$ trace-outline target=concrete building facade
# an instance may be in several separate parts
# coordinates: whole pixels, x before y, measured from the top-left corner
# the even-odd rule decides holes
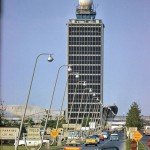
[[[73,72],[79,73],[79,77],[77,80],[72,72],[72,74],[68,74],[68,118],[72,124],[76,122],[81,123],[82,117],[92,117],[92,113],[96,113],[94,108],[95,108],[97,104],[96,97],[99,99],[99,103],[103,103],[103,66],[104,34],[104,25],[102,21],[103,20],[95,19],[96,13],[93,8],[93,4],[92,0],[79,0],[79,4],[76,10],[76,19],[70,19],[68,23],[68,63],[72,68]],[[86,82],[86,86],[82,86],[84,81]],[[77,116],[79,116],[79,120],[77,122]],[[99,104],[99,111],[101,107]],[[92,91],[91,93],[90,88]]]

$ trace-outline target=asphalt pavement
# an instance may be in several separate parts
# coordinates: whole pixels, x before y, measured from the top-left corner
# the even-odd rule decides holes
[[[82,146],[82,150],[100,150],[101,147],[108,147],[115,146],[119,148],[119,150],[125,150],[125,142],[126,140],[123,132],[118,133],[119,135],[119,141],[110,141],[109,139],[105,139],[105,140],[100,142],[97,146],[90,145],[86,146],[84,145]]]

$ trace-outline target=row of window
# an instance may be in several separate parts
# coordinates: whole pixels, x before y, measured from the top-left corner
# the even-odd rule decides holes
[[[79,72],[83,70],[87,70],[88,72],[93,71],[100,71],[101,70],[101,66],[100,65],[94,66],[78,65],[80,66],[73,66],[71,67],[73,71],[74,69],[75,72],[79,71]]]
[[[100,80],[88,80],[86,81],[89,85],[94,84],[99,84],[100,82]],[[76,84],[77,82],[77,80],[75,79],[70,79],[67,81],[71,84]]]
[[[101,36],[101,33],[99,32],[69,32],[69,35],[73,36],[71,35],[76,36]]]
[[[99,41],[69,41],[69,45],[76,45],[77,46],[82,45],[86,46],[86,45],[90,46],[101,45],[101,42]]]
[[[71,26],[73,27],[69,27],[69,31],[71,32],[75,31],[73,32],[85,32],[83,31],[87,32],[85,31],[92,31],[90,32],[95,31],[99,31],[100,32],[101,31],[101,27],[98,27],[94,26],[96,27],[90,26],[85,26],[75,27]]]
[[[74,93],[76,90],[76,93],[81,94],[82,94],[84,90],[82,89],[78,89],[80,88],[76,89],[72,88],[73,89],[68,89],[68,93]],[[92,91],[96,93],[100,92],[100,88],[92,88],[94,90]]]
[[[92,42],[93,40],[93,42],[97,41],[101,41],[101,37],[69,37],[69,42],[73,42],[71,41],[75,42],[77,41],[88,42]]]
[[[88,81],[92,81],[96,80],[100,81],[101,79],[101,75],[99,74],[95,75],[91,74],[82,75],[82,73],[81,75],[79,71],[79,80],[82,81],[86,81],[88,84]],[[75,79],[74,76],[69,76],[69,81],[71,79]],[[76,79],[75,81],[77,81]],[[99,83],[99,82],[98,81],[98,83]]]
[[[97,60],[101,61],[101,56],[88,56],[81,55],[77,56],[69,56],[68,60],[69,58],[69,62],[71,59],[72,61],[75,60],[79,60],[82,61],[80,60],[85,61],[90,61],[88,60],[93,61],[97,61]]]
[[[101,24],[96,23],[95,25],[95,23],[93,24],[87,23],[89,24],[85,24],[81,23],[83,24],[78,23],[74,23],[73,25],[72,23],[68,25],[70,26],[68,27],[90,27],[88,26],[93,27],[101,27]]]
[[[68,93],[71,94],[75,92],[75,89],[68,89]],[[80,94],[81,93],[83,93],[83,90],[77,89],[76,88],[76,92]],[[92,90],[96,93],[100,92],[100,89],[94,89]]]
[[[100,71],[101,70],[101,66],[100,65],[96,66],[91,66],[84,65],[80,66],[71,66],[71,67],[74,72],[78,72],[79,70],[79,72],[83,70],[92,71],[92,70],[96,71],[94,70]]]
[[[82,55],[101,55],[101,51],[100,47],[95,48],[91,47],[87,48],[89,49],[83,47],[77,48],[74,46],[69,46],[69,50],[68,53],[71,54],[75,54],[79,55],[77,54]]]
[[[69,60],[69,62],[68,60],[69,64],[83,64],[83,65],[87,64],[87,65],[91,64],[95,65],[96,64],[100,64],[102,62],[99,60]]]
[[[69,44],[69,51],[90,51],[88,52],[93,51],[101,51],[101,46],[70,46]]]
[[[93,111],[91,111],[90,115],[89,112],[84,114],[85,113],[79,113],[79,117],[79,118],[83,118],[84,116],[84,118],[88,116],[91,117],[93,117]],[[71,113],[71,118],[77,118],[77,113],[78,115],[77,111],[76,113]],[[100,116],[100,114],[96,114],[98,115],[97,118],[101,117]],[[69,113],[69,115],[70,115],[70,114]],[[81,120],[80,121],[81,123]]]

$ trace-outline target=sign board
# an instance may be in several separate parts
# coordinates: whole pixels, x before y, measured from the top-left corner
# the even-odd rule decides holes
[[[6,128],[1,127],[3,128],[0,128],[0,139],[16,139],[17,135],[18,137],[19,129],[17,128],[10,128],[4,127]]]
[[[137,131],[137,127],[129,127],[129,132],[133,132]]]
[[[56,138],[58,136],[59,132],[58,130],[54,129],[53,129],[50,134],[52,138]]]
[[[130,139],[133,139],[133,135],[136,130],[137,132],[137,127],[129,127],[127,131],[128,137],[130,137]]]
[[[138,142],[139,141],[140,141],[143,136],[142,135],[139,131],[135,131],[133,135],[133,139]]]
[[[81,129],[81,124],[76,124],[78,125],[72,124],[68,124],[70,125],[66,124],[61,125],[63,126],[63,129],[74,130],[76,127],[76,130],[80,131]]]
[[[49,135],[51,131],[51,128],[47,128],[46,131],[47,134]]]
[[[40,135],[40,128],[28,128],[27,131],[27,139],[38,140],[41,138]]]

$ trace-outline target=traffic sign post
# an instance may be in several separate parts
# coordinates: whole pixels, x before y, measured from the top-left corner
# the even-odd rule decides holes
[[[141,133],[139,131],[135,131],[133,135],[133,141],[134,139],[137,143],[137,150],[138,150],[138,143],[141,139],[143,137]]]
[[[139,131],[135,131],[133,135],[133,139],[138,142],[139,141],[140,141],[143,136],[142,135]]]
[[[58,130],[54,129],[53,129],[50,134],[52,138],[56,138],[58,136],[59,132]]]

